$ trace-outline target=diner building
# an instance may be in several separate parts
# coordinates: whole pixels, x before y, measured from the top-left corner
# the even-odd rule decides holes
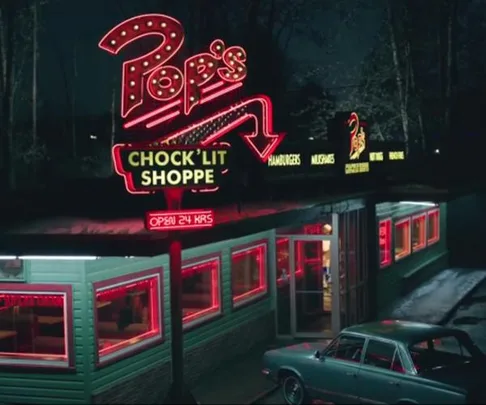
[[[446,224],[446,203],[422,202],[381,202],[377,196],[364,194],[310,203],[231,221],[216,218],[218,225],[208,230],[183,234],[183,317],[186,379],[190,385],[223,363],[273,341],[275,337],[302,338],[332,337],[346,326],[374,318],[405,291],[447,265]],[[137,220],[140,231],[125,235],[92,233],[66,236],[50,231],[48,224],[18,231],[1,238],[0,253],[0,403],[72,404],[155,403],[165,397],[170,381],[170,273],[166,234],[150,234],[143,230],[142,220]],[[73,221],[61,227],[66,231],[80,225]],[[129,225],[113,221],[113,227]]]

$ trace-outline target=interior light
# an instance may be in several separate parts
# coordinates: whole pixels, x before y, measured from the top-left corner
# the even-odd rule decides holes
[[[435,149],[434,152],[436,154],[440,154],[440,150],[439,149]]]
[[[96,140],[97,138],[97,136],[92,134],[90,134],[90,139],[92,140]]]
[[[310,136],[309,138],[308,136],[308,140],[314,140],[314,137]]]
[[[18,258],[15,256],[0,256],[0,260],[14,260]]]
[[[33,255],[35,256],[20,256],[17,258],[24,260],[86,260],[96,260],[99,258],[96,256],[37,256]]]
[[[398,203],[402,204],[413,205],[423,206],[434,207],[438,205],[435,203],[429,202],[425,202],[407,201],[401,201]]]

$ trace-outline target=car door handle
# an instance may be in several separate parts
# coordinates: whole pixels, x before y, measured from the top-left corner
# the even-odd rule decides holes
[[[357,374],[354,372],[346,372],[346,374],[345,372],[346,376],[351,376],[356,377]]]
[[[395,381],[388,381],[389,386],[390,385],[399,386],[400,384],[399,382]]]

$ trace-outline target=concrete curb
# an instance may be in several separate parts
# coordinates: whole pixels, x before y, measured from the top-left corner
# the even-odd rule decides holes
[[[277,385],[275,385],[275,386],[266,390],[259,394],[255,397],[249,402],[246,403],[246,405],[250,405],[255,404],[266,398],[271,395],[278,390],[279,386]]]

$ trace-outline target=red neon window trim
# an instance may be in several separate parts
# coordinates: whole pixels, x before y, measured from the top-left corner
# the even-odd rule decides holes
[[[379,241],[380,263],[380,267],[382,268],[387,266],[391,264],[392,262],[391,241],[392,237],[391,228],[392,223],[391,219],[387,219],[379,221]]]
[[[72,295],[70,286],[32,285],[19,285],[0,284],[0,365],[23,367],[37,367],[70,368],[74,367],[72,335]]]
[[[238,306],[258,298],[266,294],[268,290],[267,275],[267,243],[265,242],[260,244],[252,246],[248,248],[232,252],[232,262],[231,266],[232,274],[232,283],[233,305]]]
[[[163,337],[162,330],[161,291],[161,276],[159,271],[149,271],[148,274],[131,275],[131,277],[120,282],[119,279],[114,279],[111,284],[101,287],[95,287],[95,298],[94,303],[96,338],[98,364],[102,364],[120,357],[124,357],[150,344],[161,341]]]
[[[411,254],[411,218],[406,218],[395,223],[395,247],[394,245],[395,253],[395,260],[399,260]]]
[[[425,248],[427,242],[426,223],[426,213],[418,215],[412,218],[412,229],[411,233],[412,243],[412,250],[417,251]]]
[[[440,237],[440,210],[436,209],[428,212],[427,215],[427,244],[430,245],[435,243],[439,241]]]
[[[183,326],[185,328],[217,316],[221,313],[220,284],[220,259],[218,257],[191,264],[183,267],[182,274],[182,296]]]

